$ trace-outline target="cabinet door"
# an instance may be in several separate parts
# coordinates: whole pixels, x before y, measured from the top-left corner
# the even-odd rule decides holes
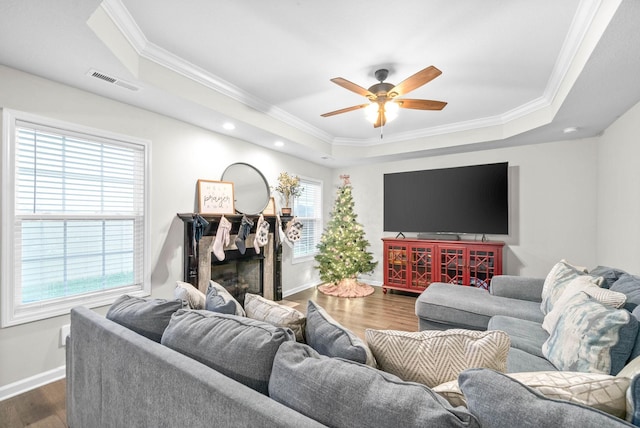
[[[395,287],[407,287],[408,262],[407,257],[408,251],[408,246],[403,243],[385,243],[385,263],[386,263],[384,275],[385,277],[384,281],[386,286]]]
[[[496,274],[497,262],[497,254],[495,248],[491,247],[475,247],[469,249],[469,285],[489,290],[491,278]]]
[[[424,289],[434,282],[434,253],[435,245],[419,246],[414,245],[410,247],[410,277],[409,286],[412,288]]]
[[[464,284],[468,284],[468,278],[466,266],[466,262],[468,254],[468,250],[464,247],[455,245],[441,245],[438,250],[440,263],[439,280],[441,282],[456,284],[460,285]]]

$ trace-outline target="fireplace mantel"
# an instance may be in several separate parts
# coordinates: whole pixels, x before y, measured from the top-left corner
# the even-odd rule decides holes
[[[211,277],[211,270],[212,248],[215,237],[222,215],[217,215],[190,213],[178,213],[177,216],[184,222],[183,267],[183,280],[193,285],[205,293]],[[264,215],[264,219],[269,223],[269,242],[262,249],[265,258],[264,269],[264,297],[273,300],[282,300],[281,266],[282,256],[282,250],[276,216],[270,216]],[[243,215],[223,215],[231,223],[230,238],[230,243],[225,249],[237,249],[234,242],[238,232]],[[194,244],[194,220],[198,214],[209,223],[195,246]],[[251,216],[247,215],[255,223],[246,241],[248,247],[253,246],[254,233],[259,215]]]

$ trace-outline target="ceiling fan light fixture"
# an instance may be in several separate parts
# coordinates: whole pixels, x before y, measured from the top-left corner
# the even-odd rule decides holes
[[[378,115],[379,105],[375,102],[371,102],[364,110],[366,119],[368,122],[375,123],[377,119]]]
[[[383,105],[384,115],[386,123],[387,123],[393,120],[398,116],[399,106],[396,102],[388,101]],[[376,102],[372,102],[371,104],[364,109],[366,120],[374,124],[377,123],[380,104]]]

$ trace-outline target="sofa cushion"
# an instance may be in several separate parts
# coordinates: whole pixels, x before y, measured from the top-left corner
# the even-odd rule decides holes
[[[602,277],[595,278],[589,275],[582,275],[575,278],[568,283],[561,295],[555,303],[552,310],[545,315],[542,327],[547,332],[552,333],[559,318],[564,311],[567,304],[582,291],[607,306],[617,308],[621,307],[626,302],[626,295],[622,293],[599,287],[602,281]]]
[[[281,327],[290,328],[295,334],[296,340],[300,342],[304,342],[304,331],[306,323],[306,318],[304,314],[293,308],[285,306],[264,298],[261,296],[247,293],[245,296],[245,308],[246,316],[258,320],[268,322]]]
[[[268,383],[275,354],[282,343],[295,340],[291,330],[274,326],[268,323],[234,315],[221,314],[207,311],[180,310],[174,314],[162,337],[162,344],[194,359],[233,379],[242,383],[264,394],[268,393]]]
[[[638,320],[625,310],[608,308],[584,293],[580,293],[567,304],[548,340],[544,343],[542,348],[544,356],[560,370],[613,374],[617,374],[624,366],[629,357],[634,346],[638,329]]]
[[[233,315],[236,315],[237,307],[234,300],[226,300],[224,296],[220,294],[217,288],[213,287],[209,287],[207,293],[206,298],[205,309],[209,311]]]
[[[510,428],[514,427],[525,428],[552,427],[574,428],[601,427],[627,427],[631,425],[622,420],[596,409],[576,403],[548,398],[507,375],[486,369],[470,369],[460,374],[459,381],[460,387],[465,396],[469,410],[477,417],[483,428]]]
[[[218,295],[223,297],[226,302],[232,301],[235,306],[236,310],[235,311],[235,315],[242,316],[246,316],[245,312],[242,306],[229,292],[225,287],[210,279],[209,285],[207,291],[208,295],[211,289],[211,288],[215,288]]]
[[[532,371],[554,371],[558,370],[552,363],[545,358],[527,352],[517,348],[511,347],[507,359],[507,373],[512,373]]]
[[[540,308],[545,315],[551,311],[555,302],[559,299],[566,287],[571,281],[579,276],[587,274],[587,270],[584,268],[574,266],[570,264],[565,260],[561,260],[552,267],[545,279],[542,292],[542,301]]]
[[[589,406],[620,418],[626,418],[626,392],[630,384],[629,378],[600,374],[558,371],[543,371],[539,372],[508,373],[509,377],[514,379],[544,395],[545,397],[569,401]],[[458,379],[437,386],[433,389],[445,398],[454,406],[462,405],[466,407],[466,401],[458,384]]]
[[[269,394],[275,400],[328,426],[345,427],[480,427],[474,417],[465,408],[454,408],[444,399],[430,389],[422,385],[404,382],[395,376],[365,365],[338,358],[331,358],[320,355],[309,346],[297,343],[285,343],[280,348],[275,358],[269,386]]]
[[[455,379],[462,370],[473,367],[487,367],[502,371],[506,371],[506,362],[510,341],[508,335],[501,331],[480,331],[457,329],[438,331],[409,332],[390,330],[376,330],[366,329],[365,337],[372,351],[380,369],[393,374],[406,381],[419,382],[431,387]]]
[[[547,332],[543,330],[541,324],[536,322],[511,317],[499,316],[491,317],[488,328],[491,330],[499,330],[507,333],[511,341],[511,348],[516,348],[537,356],[543,358],[542,346],[549,336]]]
[[[126,295],[122,295],[111,305],[106,315],[106,318],[126,327],[139,334],[157,342],[161,341],[162,335],[172,316],[175,312],[185,306],[185,301],[181,300],[149,299]]]
[[[203,293],[191,284],[181,281],[176,281],[176,287],[174,290],[174,298],[177,299],[185,300],[188,302],[190,309],[204,309],[205,305],[206,297],[204,293]]]
[[[627,297],[624,308],[630,312],[640,305],[640,277],[635,275],[627,274],[623,274],[616,282],[611,285],[610,289],[619,292],[624,293]]]
[[[365,364],[376,367],[376,363],[371,351],[365,342],[349,330],[345,328],[335,320],[321,307],[316,303],[309,299],[306,316],[307,320],[305,333],[306,343],[319,353],[329,357],[338,357]]]
[[[433,283],[418,298],[416,302],[416,313],[421,320],[432,321],[445,326],[456,326],[460,328],[479,330],[486,330],[490,319],[495,315],[502,315],[516,317],[533,321],[542,322],[543,316],[540,310],[540,303],[497,296],[492,295],[485,290],[479,288],[440,283]]]

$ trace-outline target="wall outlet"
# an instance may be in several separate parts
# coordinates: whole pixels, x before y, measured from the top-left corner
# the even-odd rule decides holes
[[[66,343],[66,338],[70,333],[70,324],[67,324],[62,326],[60,330],[59,341],[59,346],[61,347],[65,347]]]

